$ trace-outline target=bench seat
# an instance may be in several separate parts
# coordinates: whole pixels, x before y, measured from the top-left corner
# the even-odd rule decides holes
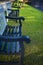
[[[17,55],[20,51],[20,43],[18,42],[0,42],[0,54],[12,54],[17,53]],[[20,27],[18,26],[13,26],[15,27],[10,26],[6,26],[6,28],[3,34],[3,35],[8,36],[6,35],[12,36],[10,35],[14,36],[18,36],[19,35],[19,31],[16,30]]]

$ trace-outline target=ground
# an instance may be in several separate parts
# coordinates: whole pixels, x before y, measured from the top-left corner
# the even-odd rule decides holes
[[[31,40],[31,43],[27,44],[25,44],[25,52],[24,65],[43,65],[43,12],[40,11],[30,6],[25,6],[27,7],[21,8],[20,13],[21,15],[25,17],[25,21],[23,23],[23,27],[22,28],[24,36],[25,35],[29,35]]]

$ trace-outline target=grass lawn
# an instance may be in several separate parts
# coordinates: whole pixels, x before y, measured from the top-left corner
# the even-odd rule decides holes
[[[24,43],[25,47],[25,52],[24,61],[24,65],[43,65],[43,12],[40,11],[30,6],[26,5],[26,6],[21,8],[20,11],[20,16],[24,16],[25,17],[25,21],[22,22],[23,26],[22,24],[22,31],[23,35],[27,35],[30,36],[31,42],[28,44]],[[12,24],[14,24],[13,22]]]
[[[24,36],[25,35],[29,35],[31,40],[31,43],[27,44],[25,44],[25,54],[24,61],[24,65],[43,65],[43,12],[40,11],[30,6],[25,6],[27,7],[21,8],[20,13],[20,15],[25,17],[25,21],[23,23],[23,27],[22,28]]]

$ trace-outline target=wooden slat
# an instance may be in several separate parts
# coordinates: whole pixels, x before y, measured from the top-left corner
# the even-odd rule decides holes
[[[0,42],[0,52],[2,47],[2,42]]]
[[[0,49],[2,47],[3,45],[3,49],[2,50],[3,54],[15,54],[15,53],[19,54],[20,50],[20,44],[17,42],[5,42],[4,45],[4,47],[3,44],[0,44]],[[21,28],[18,26],[14,27],[6,27],[6,28],[3,35],[7,35],[15,33],[14,36],[19,36],[20,32],[19,29]]]
[[[16,52],[15,45],[16,47],[16,42],[13,42],[12,45],[11,53],[15,53]]]
[[[9,41],[7,44],[7,50],[6,50],[9,55],[11,50],[10,51],[11,46],[10,48],[11,44]]]

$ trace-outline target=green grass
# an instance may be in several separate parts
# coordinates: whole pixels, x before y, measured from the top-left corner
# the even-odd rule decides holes
[[[31,40],[32,41],[28,44],[25,44],[25,54],[24,61],[24,65],[43,65],[43,12],[40,11],[30,6],[25,6],[27,7],[21,8],[20,13],[20,15],[25,17],[25,22],[24,20],[22,30],[24,35],[29,35]]]
[[[22,31],[23,35],[27,35],[30,36],[31,42],[28,44],[24,43],[25,47],[25,52],[24,61],[24,65],[43,65],[43,12],[40,11],[30,6],[27,5],[23,7],[20,9],[20,16],[24,16],[25,17],[25,21],[22,22],[23,26],[22,24]],[[13,24],[14,24],[14,23],[13,22]]]
[[[43,12],[40,11],[32,7],[27,5],[27,6],[22,7],[20,10],[20,16],[24,16],[25,17],[25,21],[22,22],[23,26],[22,24],[22,33],[23,35],[27,35],[30,36],[31,42],[28,44],[24,43],[25,47],[25,52],[24,61],[24,65],[43,65]],[[14,26],[14,23],[10,23],[13,24]],[[1,58],[2,58],[2,57],[1,56]]]

